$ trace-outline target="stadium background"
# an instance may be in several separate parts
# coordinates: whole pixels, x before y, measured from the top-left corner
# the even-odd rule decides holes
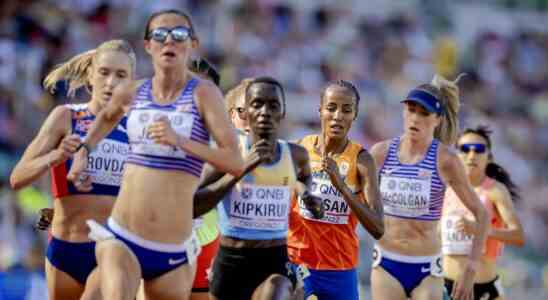
[[[82,0],[8,1],[0,3],[0,295],[21,282],[32,282],[31,299],[45,299],[42,271],[45,236],[31,229],[38,209],[51,202],[48,177],[33,186],[14,193],[8,186],[9,172],[53,106],[69,101],[63,96],[64,85],[55,96],[44,93],[40,84],[45,73],[54,65],[79,52],[93,48],[106,39],[123,38],[129,40],[138,52],[138,77],[151,75],[151,65],[142,48],[143,28],[150,12],[164,8],[181,8],[191,13],[201,40],[201,53],[220,68],[224,91],[244,77],[266,74],[279,78],[287,88],[288,115],[283,137],[294,139],[319,129],[317,110],[320,89],[327,80],[340,78],[354,81],[361,93],[360,116],[352,131],[352,137],[367,146],[401,132],[401,108],[399,102],[411,87],[430,80],[435,71],[453,79],[460,71],[469,74],[461,83],[462,125],[489,124],[494,130],[494,158],[508,169],[521,187],[523,199],[516,204],[527,237],[525,248],[508,247],[499,267],[509,299],[547,299],[548,289],[548,144],[548,0],[492,0],[488,1],[442,0],[346,0],[330,1],[308,0],[289,1],[277,0],[185,0],[140,1],[122,0]],[[360,280],[366,294],[369,272],[371,239],[363,232]]]

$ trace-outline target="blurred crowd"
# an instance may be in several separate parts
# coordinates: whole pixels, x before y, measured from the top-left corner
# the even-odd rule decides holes
[[[7,183],[10,170],[53,106],[73,101],[64,97],[62,83],[54,96],[43,91],[41,82],[47,72],[56,64],[79,52],[91,49],[106,39],[123,38],[131,42],[138,54],[138,78],[151,75],[151,66],[142,46],[145,20],[151,12],[165,8],[181,8],[191,13],[200,41],[200,50],[192,55],[206,57],[220,69],[223,90],[230,88],[242,78],[268,74],[282,81],[287,90],[288,116],[284,130],[286,138],[293,139],[319,130],[318,107],[320,91],[326,81],[337,79],[352,80],[361,92],[360,115],[352,131],[352,137],[367,146],[401,132],[401,108],[399,103],[412,87],[428,81],[437,73],[452,79],[462,72],[467,73],[459,83],[461,90],[461,126],[488,124],[494,131],[494,159],[508,169],[521,188],[522,198],[516,205],[527,235],[526,248],[508,250],[500,269],[511,295],[538,297],[548,290],[548,204],[545,196],[548,192],[548,79],[548,1],[423,1],[343,0],[338,1],[230,0],[111,0],[19,0],[0,3],[0,297],[8,274],[27,269],[29,278],[41,273],[45,236],[35,233],[31,226],[39,207],[48,206],[51,200],[47,178],[41,183],[18,192],[11,191]],[[35,281],[35,289],[45,288]]]

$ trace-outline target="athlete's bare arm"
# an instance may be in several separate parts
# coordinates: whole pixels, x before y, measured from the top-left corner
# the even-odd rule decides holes
[[[244,159],[245,167],[244,172],[237,176],[227,173],[221,172],[210,167],[204,169],[204,173],[199,187],[194,196],[194,209],[193,217],[196,218],[206,213],[215,207],[240,179],[258,166],[263,161],[267,160],[268,158],[264,149],[269,149],[266,140],[261,140],[252,146],[248,156]]]
[[[303,201],[306,207],[313,215],[317,219],[323,218],[324,214],[324,210],[321,199],[310,194],[309,190],[312,180],[308,151],[303,147],[297,144],[292,143],[288,143],[295,166],[297,176],[296,193]]]
[[[13,170],[10,177],[10,184],[13,189],[18,189],[28,185],[33,182],[46,172],[49,168],[63,162],[70,157],[80,143],[80,137],[77,135],[70,135],[71,131],[70,125],[71,123],[71,112],[69,108],[62,106],[57,106],[49,115],[37,135],[26,149],[22,157]]]
[[[377,168],[374,160],[370,153],[363,149],[358,156],[358,165],[357,165],[360,181],[363,185],[361,193],[363,193],[365,197],[366,203],[363,203],[357,195],[359,194],[352,194],[349,188],[345,185],[346,189],[342,193],[352,210],[356,215],[362,225],[375,239],[380,239],[384,233],[384,229],[383,206],[381,201],[381,197],[379,189]]]

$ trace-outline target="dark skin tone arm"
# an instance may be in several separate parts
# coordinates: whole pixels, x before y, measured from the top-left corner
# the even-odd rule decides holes
[[[301,146],[293,143],[289,143],[293,161],[294,161],[296,170],[297,178],[296,190],[297,194],[303,201],[307,209],[312,213],[315,218],[320,219],[324,216],[324,212],[321,199],[312,195],[308,192],[310,185],[311,187],[312,179],[309,158],[307,150]]]
[[[381,238],[384,233],[384,229],[383,208],[378,183],[377,174],[377,170],[374,159],[368,151],[362,150],[358,156],[357,164],[360,181],[362,185],[362,191],[355,193],[348,187],[340,173],[335,161],[330,157],[324,157],[323,166],[330,178],[334,186],[339,190],[350,207],[364,228],[377,240]],[[360,196],[364,192],[367,202],[363,202]]]

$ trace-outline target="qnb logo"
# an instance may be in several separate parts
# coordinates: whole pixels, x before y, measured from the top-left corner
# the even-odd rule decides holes
[[[252,196],[253,192],[251,188],[247,188],[245,187],[241,189],[241,198],[244,200],[249,200]]]

